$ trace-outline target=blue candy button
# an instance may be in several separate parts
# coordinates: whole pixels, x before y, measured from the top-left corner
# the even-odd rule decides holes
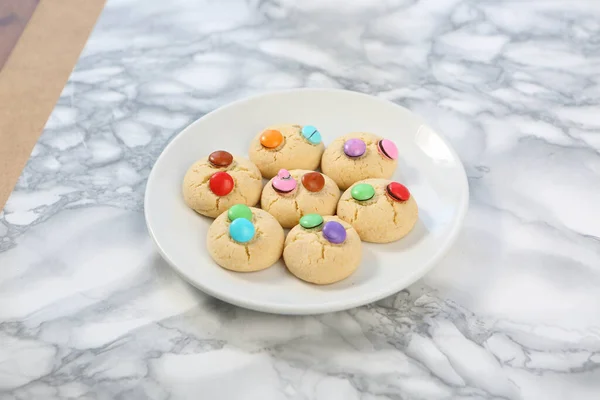
[[[231,238],[235,241],[239,243],[246,243],[250,241],[254,237],[255,233],[255,228],[253,224],[249,220],[242,218],[238,218],[231,222],[229,229],[229,234]]]
[[[311,144],[316,145],[320,144],[322,139],[321,136],[320,132],[313,126],[308,125],[303,127],[301,131],[301,132],[304,138],[311,143]]]

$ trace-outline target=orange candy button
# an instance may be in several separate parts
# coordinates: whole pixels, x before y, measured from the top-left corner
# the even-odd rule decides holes
[[[263,147],[273,149],[278,147],[283,142],[284,138],[280,131],[276,130],[265,130],[260,137],[260,142]]]

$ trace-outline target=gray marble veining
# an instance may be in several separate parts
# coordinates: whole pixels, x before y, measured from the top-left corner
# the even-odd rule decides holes
[[[592,0],[501,1],[483,0],[304,0],[201,0],[110,0],[0,219],[0,399],[317,399],[321,400],[446,399],[598,399],[600,395],[600,40],[600,3]],[[466,166],[471,188],[471,206],[461,238],[441,264],[413,287],[375,304],[344,312],[311,317],[272,316],[230,306],[194,290],[175,275],[157,255],[146,232],[142,212],[145,181],[153,162],[169,140],[185,125],[224,103],[263,91],[307,86],[344,88],[369,93],[400,103],[420,114],[452,142]]]

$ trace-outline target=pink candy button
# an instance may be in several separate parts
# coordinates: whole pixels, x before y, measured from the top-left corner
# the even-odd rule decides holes
[[[391,141],[387,139],[383,139],[378,142],[377,146],[380,153],[385,157],[390,159],[395,160],[398,158],[398,150],[394,142]]]
[[[278,192],[283,193],[287,193],[292,191],[296,188],[297,184],[296,180],[290,175],[289,171],[285,169],[281,169],[273,180],[272,183],[273,188]]]

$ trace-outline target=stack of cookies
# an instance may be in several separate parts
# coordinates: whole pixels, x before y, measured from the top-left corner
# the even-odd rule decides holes
[[[397,168],[398,150],[394,142],[369,133],[351,133],[337,138],[325,149],[320,132],[314,126],[280,125],[270,127],[259,133],[251,142],[248,159],[219,149],[193,164],[186,173],[183,183],[183,196],[187,205],[199,214],[216,219],[209,228],[206,246],[209,252],[218,265],[229,270],[241,272],[257,271],[270,267],[282,257],[289,271],[302,280],[317,284],[327,284],[339,281],[351,275],[361,263],[362,242],[389,243],[400,239],[410,232],[418,218],[418,208],[413,196],[403,184],[389,180]],[[270,179],[263,187],[263,178]],[[286,237],[284,229],[291,228]]]

